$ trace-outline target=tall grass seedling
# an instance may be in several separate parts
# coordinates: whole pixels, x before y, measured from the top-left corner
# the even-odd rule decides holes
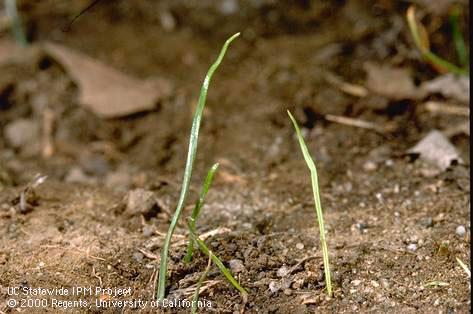
[[[161,253],[161,260],[159,274],[157,293],[157,299],[161,302],[165,296],[166,281],[168,262],[168,256],[171,239],[179,219],[186,200],[189,188],[192,172],[194,162],[197,149],[199,132],[202,115],[205,106],[207,94],[211,78],[223,59],[228,47],[233,40],[241,34],[237,33],[229,38],[224,44],[217,59],[209,69],[205,78],[201,89],[197,107],[194,116],[191,129],[187,159],[185,167],[181,191],[176,209],[165,238]]]
[[[327,245],[325,237],[325,230],[324,226],[323,213],[321,204],[320,197],[318,182],[318,177],[316,167],[306,145],[297,123],[290,111],[287,111],[290,118],[294,126],[303,156],[308,167],[310,171],[313,194],[315,205],[316,214],[319,227],[320,235],[320,240],[322,249],[325,279],[327,290],[328,296],[332,298],[332,288],[330,268],[329,261],[329,257]]]

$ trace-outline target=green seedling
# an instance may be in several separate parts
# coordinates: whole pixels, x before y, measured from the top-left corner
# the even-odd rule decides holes
[[[191,313],[193,314],[197,313],[197,307],[200,290],[201,287],[206,278],[207,275],[210,269],[212,259],[212,255],[213,255],[211,251],[209,251],[209,257],[207,266],[199,280],[197,284],[196,290],[193,297],[192,304]]]
[[[247,294],[245,289],[241,287],[231,274],[229,270],[225,267],[219,258],[211,252],[203,241],[197,236],[196,231],[196,221],[203,205],[205,200],[205,198],[212,183],[214,175],[218,167],[218,163],[212,166],[208,173],[203,185],[199,198],[193,211],[192,216],[188,218],[188,226],[190,239],[189,240],[189,244],[188,251],[186,255],[186,259],[190,261],[192,257],[193,243],[196,242],[200,250],[209,257],[220,270],[226,278],[236,289],[242,293],[244,298]]]
[[[203,205],[206,196],[213,180],[214,175],[218,168],[219,164],[215,163],[211,168],[208,173],[203,185],[202,190],[196,203],[190,218],[189,221],[190,226],[190,230],[195,230],[196,221]],[[192,259],[193,250],[194,246],[194,242],[189,234],[189,242],[186,257],[185,255],[184,261],[187,263],[191,261]]]
[[[218,257],[210,253],[210,251],[204,242],[196,235],[194,230],[191,230],[190,220],[189,218],[188,226],[190,235],[193,241],[195,241],[202,252],[211,258],[214,263],[219,269],[221,272],[232,285],[242,294],[243,298],[247,297],[247,292],[234,278],[231,273],[224,265]]]
[[[11,27],[12,32],[15,39],[18,44],[24,47],[27,46],[27,40],[25,34],[23,30],[21,19],[18,13],[16,2],[16,0],[5,0],[4,2],[6,14],[9,20]]]
[[[205,106],[207,93],[212,76],[220,64],[226,52],[228,47],[233,40],[241,34],[237,33],[229,38],[224,44],[216,61],[209,69],[205,78],[201,89],[197,107],[194,116],[191,129],[187,159],[185,167],[182,186],[180,195],[176,209],[165,238],[161,253],[161,262],[159,272],[159,276],[157,292],[157,297],[159,301],[163,301],[165,294],[166,281],[168,262],[168,256],[171,239],[179,219],[187,197],[197,148],[200,125],[203,111]]]
[[[410,6],[407,11],[406,16],[409,28],[415,44],[424,59],[429,63],[438,71],[442,73],[450,72],[459,75],[467,75],[469,71],[468,69],[467,62],[468,58],[466,48],[458,26],[458,11],[452,13],[451,18],[453,32],[455,45],[459,56],[460,62],[464,67],[459,67],[456,65],[449,62],[438,56],[431,51],[427,32],[424,26],[416,20],[415,13],[415,6]]]
[[[320,234],[320,240],[322,249],[325,278],[328,296],[332,298],[332,289],[328,250],[326,241],[322,207],[321,205],[319,189],[318,184],[318,177],[316,167],[306,145],[297,123],[290,111],[287,111],[290,118],[294,126],[299,142],[302,153],[306,163],[310,171],[314,202],[315,202],[316,215],[318,222]]]

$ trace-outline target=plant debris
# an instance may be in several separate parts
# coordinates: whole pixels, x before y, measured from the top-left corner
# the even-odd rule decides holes
[[[158,102],[168,96],[171,92],[171,86],[168,81],[160,78],[154,79],[140,80],[126,75],[111,67],[81,53],[61,45],[53,43],[46,43],[43,45],[45,52],[61,64],[77,84],[80,90],[79,99],[80,104],[84,106],[99,116],[105,118],[114,118],[121,117],[136,113],[155,109]]]
[[[433,164],[442,170],[445,170],[452,165],[453,162],[464,163],[455,147],[451,144],[447,137],[441,132],[437,130],[432,130],[420,141],[416,145],[407,151],[410,154],[415,154],[420,156],[424,160]]]

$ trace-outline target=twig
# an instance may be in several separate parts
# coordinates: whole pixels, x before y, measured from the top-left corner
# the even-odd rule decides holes
[[[444,103],[433,101],[429,101],[424,104],[427,110],[434,113],[447,114],[453,115],[468,116],[470,115],[470,111],[469,107],[465,107],[461,106],[451,105]]]
[[[396,128],[394,124],[388,124],[384,126],[381,126],[372,122],[367,121],[358,119],[328,114],[324,116],[326,120],[329,121],[341,124],[360,128],[369,129],[373,130],[380,133],[386,133],[394,131]]]
[[[286,276],[291,274],[293,273],[306,262],[313,259],[320,258],[321,256],[320,254],[316,254],[302,259],[287,272]]]
[[[139,251],[146,257],[150,259],[160,260],[159,259],[160,257],[159,256],[154,254],[151,252],[144,249],[138,248],[138,252]]]
[[[358,97],[366,97],[369,93],[367,89],[363,86],[345,82],[340,78],[333,74],[334,73],[327,72],[324,76],[327,82],[335,86],[344,92],[350,95]]]
[[[46,108],[43,113],[43,117],[42,140],[43,138],[42,156],[46,159],[51,157],[54,153],[53,137],[52,136],[54,125],[55,117],[54,113],[51,109],[47,108]]]
[[[97,274],[95,270],[95,266],[92,266],[92,275],[97,278],[98,278],[100,287],[102,286],[102,278]]]

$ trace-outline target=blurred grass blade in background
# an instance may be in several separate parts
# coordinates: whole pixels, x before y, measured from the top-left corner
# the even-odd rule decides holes
[[[428,36],[427,32],[424,26],[416,20],[415,13],[415,8],[412,4],[406,12],[406,16],[409,28],[415,44],[419,50],[423,58],[429,63],[438,71],[441,73],[445,73],[450,72],[459,75],[467,75],[469,70],[467,67],[461,68],[447,61],[430,51]]]
[[[20,16],[19,16],[16,3],[16,0],[4,0],[6,14],[9,20],[12,32],[15,39],[18,44],[24,47],[28,44],[23,28]]]
[[[454,6],[450,14],[450,22],[452,30],[452,34],[459,62],[462,67],[469,67],[469,60],[468,51],[465,44],[464,37],[461,31],[460,26],[459,20],[460,14],[460,10],[459,6]]]

